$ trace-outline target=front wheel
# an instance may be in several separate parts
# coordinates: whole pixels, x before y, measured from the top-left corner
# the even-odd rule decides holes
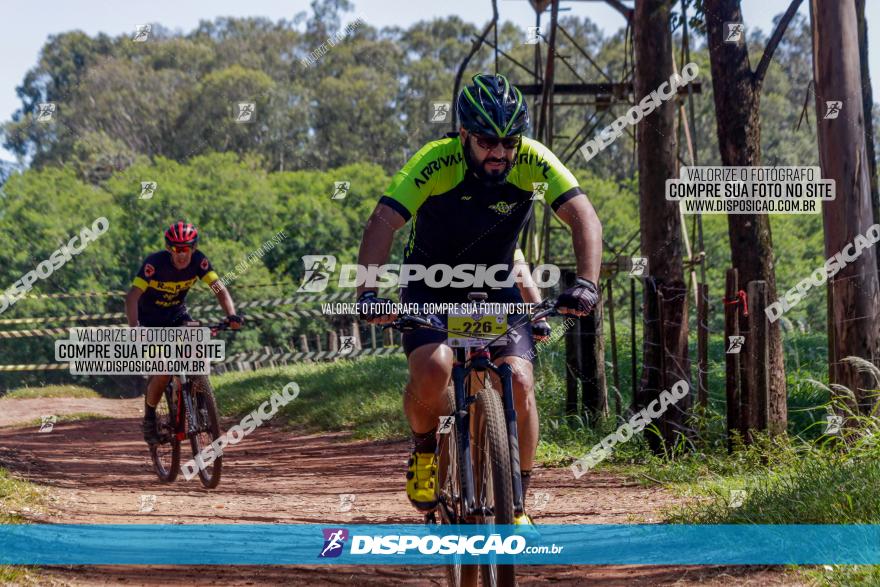
[[[176,478],[179,470],[180,456],[180,441],[177,437],[177,413],[178,407],[175,393],[174,380],[166,388],[162,398],[156,408],[156,423],[158,436],[161,441],[157,444],[151,444],[149,448],[155,471],[160,481],[164,483],[172,483]]]
[[[477,524],[498,525],[512,525],[514,521],[514,511],[511,464],[506,423],[501,399],[497,391],[489,387],[478,392],[473,413],[474,423],[474,443],[473,452],[475,487],[475,499],[477,507],[482,509],[486,514],[477,518]],[[493,563],[481,566],[482,585],[502,586],[506,587],[516,585],[515,565],[498,565]]]
[[[207,376],[194,376],[191,380],[191,385],[193,404],[195,411],[194,418],[196,422],[197,429],[195,434],[190,435],[191,447],[194,458],[198,456],[205,447],[209,446],[221,436],[218,413],[211,383]],[[201,482],[205,488],[211,489],[216,488],[220,481],[222,466],[222,456],[218,455],[211,463],[204,467],[199,466],[198,474]],[[196,459],[197,466],[201,464],[199,459]]]

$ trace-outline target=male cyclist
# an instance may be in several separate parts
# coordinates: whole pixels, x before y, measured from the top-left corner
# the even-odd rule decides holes
[[[169,226],[164,235],[167,249],[149,255],[142,264],[125,298],[126,312],[129,326],[162,327],[178,327],[192,321],[184,302],[189,290],[199,278],[205,282],[214,292],[220,305],[227,315],[226,319],[231,329],[237,330],[243,322],[242,318],[236,315],[233,301],[228,291],[223,285],[208,259],[202,252],[197,250],[199,235],[195,226],[181,219]],[[156,423],[156,408],[170,379],[169,375],[153,376],[149,381],[145,398],[145,410],[143,422],[144,440],[150,444],[159,442]]]
[[[588,314],[599,300],[597,284],[601,260],[601,223],[574,176],[543,144],[522,135],[528,128],[529,117],[522,93],[503,76],[479,74],[458,94],[456,107],[461,129],[425,146],[396,174],[365,226],[359,257],[360,266],[386,264],[395,232],[413,217],[413,223],[405,253],[405,264],[502,265],[512,269],[517,239],[530,214],[535,183],[545,184],[544,199],[570,228],[577,265],[577,283],[558,297],[558,311],[581,316]],[[406,489],[409,500],[418,510],[431,511],[438,500],[436,433],[439,417],[446,414],[444,392],[452,375],[453,351],[444,344],[446,334],[424,328],[403,335],[403,347],[408,358],[409,374],[403,407],[412,431],[414,448],[409,463]],[[518,331],[521,336],[501,347],[492,347],[493,362],[511,364],[519,435],[520,458],[524,496],[528,488],[538,439],[538,417],[533,392],[533,381],[530,349],[535,345],[527,324]],[[418,304],[467,302],[467,293],[482,288],[431,288],[421,282],[411,282],[401,293],[401,302]],[[516,286],[488,289],[488,302],[521,303],[524,297]],[[363,308],[388,301],[376,298],[375,288],[360,286],[357,298]],[[389,323],[395,316],[366,312],[364,317],[375,323]],[[519,525],[532,525],[528,515],[521,515],[514,522]],[[440,326],[446,326],[446,316],[428,317]]]

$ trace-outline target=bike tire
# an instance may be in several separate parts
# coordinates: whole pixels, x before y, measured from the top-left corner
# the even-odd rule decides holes
[[[455,420],[449,433],[439,435],[438,444],[438,478],[440,497],[438,508],[438,513],[441,524],[450,525],[455,525],[463,523],[463,507],[460,483],[460,477],[457,441],[458,426]],[[467,584],[468,569],[461,564],[460,558],[456,556],[456,562],[445,565],[448,587],[462,587]],[[452,385],[445,390],[446,406],[444,413],[454,414],[455,408],[454,390]]]
[[[169,384],[156,408],[156,413],[157,432],[160,438],[160,442],[149,446],[153,466],[159,480],[164,483],[172,483],[178,475],[180,464],[180,441],[177,437],[176,414],[177,408],[173,385]]]
[[[191,389],[193,393],[192,402],[196,412],[195,416],[198,426],[198,430],[196,434],[190,436],[191,447],[194,458],[199,455],[202,450],[221,436],[218,414],[212,386],[207,376],[192,376],[191,381]],[[203,486],[208,489],[216,488],[220,481],[222,469],[222,455],[218,455],[211,464],[198,470],[198,475]]]
[[[507,430],[502,402],[498,392],[491,388],[484,388],[477,393],[473,412],[474,428],[473,459],[474,463],[475,495],[477,503],[491,508],[493,515],[483,517],[477,523],[493,525],[512,525],[514,521],[514,505],[512,483],[512,475]],[[483,585],[511,587],[516,585],[515,565],[503,565],[489,564],[482,565],[480,570]]]

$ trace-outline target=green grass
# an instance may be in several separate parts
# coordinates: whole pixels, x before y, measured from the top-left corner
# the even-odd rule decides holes
[[[5,469],[0,468],[0,524],[19,524],[28,521],[20,514],[27,508],[32,510],[40,506],[43,498],[32,484],[13,478]],[[34,584],[34,578],[30,573],[28,567],[0,565],[0,584],[6,585],[11,584]]]
[[[51,385],[53,386],[35,387],[25,387],[15,389],[0,397],[14,399],[47,398],[100,398],[101,396],[92,389],[80,386],[72,385]]]
[[[269,398],[273,392],[279,392],[289,381],[295,381],[300,387],[300,395],[281,409],[273,420],[290,426],[315,431],[351,431],[356,438],[385,439],[406,437],[409,431],[402,409],[402,391],[407,377],[406,362],[403,354],[329,363],[304,363],[276,369],[266,369],[254,372],[229,373],[212,379],[215,388],[219,408],[224,415],[239,417],[244,416]]]
[[[55,424],[93,420],[103,420],[114,419],[110,416],[91,412],[76,412],[69,414],[64,414],[56,416]],[[18,424],[14,424],[9,427],[16,428],[28,428],[35,427],[39,428],[42,424],[42,418],[37,418],[27,422]]]
[[[41,501],[41,496],[34,486],[26,482],[16,479],[5,470],[0,467],[0,523],[7,524],[25,523],[26,518],[21,515],[23,508],[33,508],[39,505]]]

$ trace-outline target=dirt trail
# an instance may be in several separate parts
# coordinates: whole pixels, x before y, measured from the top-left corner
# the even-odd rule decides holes
[[[34,522],[59,523],[421,523],[421,517],[408,505],[403,489],[407,442],[352,442],[346,434],[296,434],[265,425],[225,452],[222,482],[216,490],[203,490],[197,479],[161,485],[153,472],[146,446],[140,438],[140,403],[136,400],[36,400],[0,400],[3,423],[30,422],[42,415],[62,413],[59,402],[77,402],[75,411],[105,414],[115,419],[58,423],[50,433],[18,427],[0,429],[0,464],[18,475],[48,487],[50,497],[42,511],[30,514]],[[443,571],[440,567],[277,566],[273,567],[115,567],[49,567],[39,570],[40,582],[61,585],[264,585],[269,584],[352,585],[445,585]],[[538,523],[647,523],[659,521],[660,509],[679,501],[660,488],[646,488],[616,476],[594,471],[576,481],[568,469],[536,469],[529,504]],[[678,585],[801,585],[797,579],[773,569],[748,567],[536,566],[519,569],[521,584]],[[355,494],[351,511],[340,511],[340,495]],[[538,510],[534,493],[548,493],[549,501]]]

